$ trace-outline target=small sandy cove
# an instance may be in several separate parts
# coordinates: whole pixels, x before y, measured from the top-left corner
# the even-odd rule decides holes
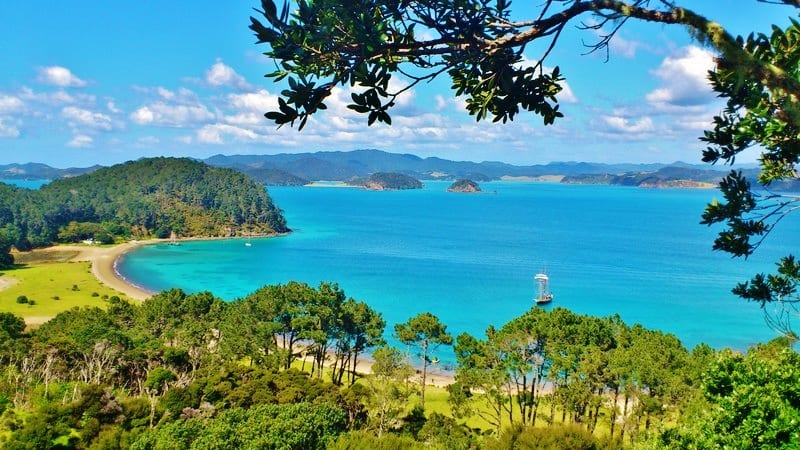
[[[116,269],[116,262],[120,256],[140,246],[164,241],[157,239],[152,240],[132,241],[109,247],[104,247],[92,245],[63,245],[33,250],[34,253],[60,252],[68,251],[77,253],[69,261],[90,261],[93,274],[101,283],[124,294],[129,297],[136,300],[144,300],[155,294],[132,284],[119,274]]]
[[[152,240],[133,241],[109,247],[105,247],[90,245],[62,245],[41,249],[32,250],[36,253],[57,252],[69,251],[78,253],[69,261],[90,261],[93,274],[100,282],[115,290],[120,292],[133,299],[142,301],[148,299],[154,294],[130,283],[116,269],[116,263],[120,256],[140,246],[167,241],[163,239],[150,239]],[[444,387],[454,382],[452,374],[445,371],[440,371],[434,367],[430,367],[426,381],[428,385]],[[368,359],[358,361],[356,372],[364,374],[370,374],[372,361]],[[0,289],[7,287],[1,283],[15,283],[15,279],[2,277],[0,281]],[[39,324],[50,318],[27,318],[25,319],[40,319],[33,321]]]

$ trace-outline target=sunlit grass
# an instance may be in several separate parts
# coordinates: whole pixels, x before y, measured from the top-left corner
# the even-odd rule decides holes
[[[105,308],[107,298],[114,295],[125,298],[123,294],[103,285],[93,276],[89,262],[38,262],[30,264],[18,265],[13,269],[0,272],[0,278],[13,278],[15,282],[0,291],[0,312],[9,312],[26,319],[31,318],[30,322],[36,323],[77,306],[94,306]],[[24,295],[30,303],[18,303],[18,298]]]

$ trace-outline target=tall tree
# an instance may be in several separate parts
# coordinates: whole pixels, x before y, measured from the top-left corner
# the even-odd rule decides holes
[[[372,377],[367,378],[366,385],[370,393],[369,406],[369,416],[380,437],[386,431],[396,425],[401,413],[407,409],[407,401],[410,394],[408,390],[401,388],[401,384],[407,380],[413,373],[413,368],[404,357],[400,351],[392,347],[383,346],[376,349],[373,354]]]
[[[662,448],[749,448],[778,449],[799,448],[800,440],[797,424],[800,420],[800,402],[797,397],[800,390],[800,356],[791,346],[793,342],[783,337],[767,344],[755,346],[744,355],[725,350],[706,373],[704,384],[704,396],[711,402],[711,406],[682,417],[677,427],[662,434],[661,439]]]
[[[273,0],[262,0],[261,18],[250,18],[258,43],[270,46],[265,54],[275,60],[278,68],[266,76],[277,81],[288,80],[288,88],[283,90],[276,109],[264,115],[278,125],[296,125],[302,130],[310,116],[326,109],[325,101],[336,86],[350,87],[352,102],[347,108],[366,115],[368,126],[380,121],[391,125],[390,111],[399,95],[418,84],[447,75],[455,95],[466,97],[466,110],[478,120],[511,121],[522,110],[539,115],[547,126],[562,116],[556,97],[565,81],[557,65],[547,61],[566,26],[573,23],[592,34],[594,50],[606,50],[619,28],[630,19],[685,26],[694,38],[718,50],[717,69],[710,75],[715,90],[728,101],[725,111],[714,119],[714,127],[701,138],[708,143],[702,160],[733,164],[739,152],[754,146],[762,149],[760,187],[798,178],[795,168],[800,160],[800,46],[796,46],[800,25],[795,21],[785,30],[774,27],[769,34],[754,34],[746,38],[732,36],[722,25],[668,0],[546,0],[525,8],[523,15],[512,14],[511,1],[376,0],[350,1],[300,1],[292,12],[287,0],[279,10]],[[703,223],[727,225],[713,246],[741,257],[751,254],[769,231],[800,201],[796,196],[757,193],[739,172],[731,172],[719,185],[726,201],[710,204],[703,216]],[[777,328],[790,333],[790,319],[800,298],[796,293],[800,277],[800,264],[790,255],[781,260],[776,275],[759,275],[734,290],[745,299],[776,304],[780,313],[770,318]],[[533,64],[521,64],[524,50],[537,42],[541,51]],[[797,0],[756,0],[799,8]],[[390,82],[399,73],[408,81],[395,90]],[[545,70],[546,61],[553,69]]]
[[[424,408],[427,373],[428,366],[431,362],[431,356],[440,345],[452,345],[453,341],[453,337],[446,330],[446,326],[434,315],[430,313],[421,313],[416,316],[411,318],[406,323],[395,324],[395,333],[397,337],[402,343],[419,348],[422,362],[421,393],[421,406]]]

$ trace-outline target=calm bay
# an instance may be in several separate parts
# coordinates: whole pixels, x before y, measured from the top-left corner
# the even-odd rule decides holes
[[[315,286],[324,281],[337,282],[349,296],[366,302],[385,315],[389,335],[394,324],[426,310],[437,315],[454,335],[464,331],[481,336],[488,325],[499,326],[533,306],[536,287],[532,276],[544,269],[549,274],[555,298],[552,305],[595,316],[620,315],[624,321],[676,334],[688,347],[704,342],[716,348],[742,349],[777,336],[765,323],[760,307],[731,295],[730,288],[757,272],[773,271],[775,260],[796,248],[799,217],[788,217],[748,261],[710,250],[716,230],[698,224],[705,204],[720,193],[715,190],[685,189],[647,189],[607,186],[564,185],[555,183],[505,182],[482,183],[483,194],[446,193],[448,182],[426,182],[423,190],[379,192],[347,188],[271,187],[268,191],[285,213],[293,233],[283,237],[181,242],[179,246],[162,244],[143,247],[122,257],[117,270],[135,284],[154,291],[178,287],[188,292],[209,291],[226,300],[240,299],[261,286],[298,280]]]

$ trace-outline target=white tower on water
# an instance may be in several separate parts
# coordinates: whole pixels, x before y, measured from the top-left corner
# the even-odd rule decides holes
[[[544,273],[539,273],[535,275],[534,279],[538,286],[538,295],[535,301],[537,305],[541,304],[545,304],[551,302],[553,298],[553,294],[549,291],[549,277]]]

